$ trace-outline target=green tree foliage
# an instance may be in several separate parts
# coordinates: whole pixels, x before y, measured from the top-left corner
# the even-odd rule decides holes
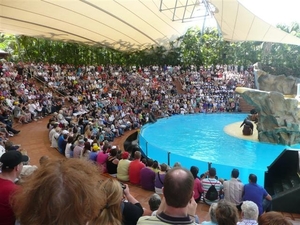
[[[106,65],[110,64],[115,65],[129,66],[166,65],[181,65],[187,67],[191,65],[200,65],[209,66],[213,64],[232,64],[246,67],[260,61],[264,66],[264,70],[274,74],[300,75],[300,46],[274,43],[252,42],[232,42],[224,41],[218,30],[214,28],[206,28],[203,32],[198,28],[190,28],[184,35],[169,43],[169,46],[153,46],[149,48],[132,52],[123,52],[104,47],[87,46],[82,44],[41,39],[31,37],[0,34],[0,48],[10,53],[9,60],[18,61],[46,62],[63,64],[84,65],[88,65],[92,64],[97,65],[101,64]],[[278,25],[279,28],[300,38],[300,24],[294,23],[290,26]]]

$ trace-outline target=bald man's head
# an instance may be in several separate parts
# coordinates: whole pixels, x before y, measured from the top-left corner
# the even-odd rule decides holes
[[[191,172],[188,170],[184,168],[180,167],[175,167],[168,171],[166,175],[164,180],[164,184],[163,193],[166,200],[167,205],[170,206],[177,208],[182,208],[186,207],[190,200],[193,194],[194,178]]]

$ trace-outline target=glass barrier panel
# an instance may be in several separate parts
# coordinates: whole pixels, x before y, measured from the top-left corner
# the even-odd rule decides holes
[[[205,173],[208,169],[208,162],[205,162],[198,160],[170,153],[170,163],[172,167],[176,162],[180,162],[180,164],[188,169],[192,166],[197,166],[199,169],[199,176],[203,173]],[[249,169],[246,168],[234,167],[239,170],[239,178],[244,184],[248,183],[248,178],[251,173],[256,175],[257,177],[257,183],[262,186],[264,186],[264,179],[265,171],[261,170]],[[231,178],[231,172],[233,168],[232,166],[218,164],[214,164],[212,161],[211,167],[217,168],[216,169],[218,178],[226,179],[227,180]]]

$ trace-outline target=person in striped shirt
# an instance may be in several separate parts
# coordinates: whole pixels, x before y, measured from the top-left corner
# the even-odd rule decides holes
[[[210,205],[213,203],[218,203],[220,199],[220,196],[222,192],[223,187],[222,183],[218,180],[216,178],[216,169],[214,168],[210,168],[208,172],[208,177],[203,179],[202,182],[204,201],[206,204]],[[209,189],[212,185],[214,185],[218,193],[218,197],[214,200],[211,200],[207,199],[207,193]]]

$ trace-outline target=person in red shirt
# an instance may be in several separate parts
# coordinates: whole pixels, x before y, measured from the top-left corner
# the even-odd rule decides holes
[[[141,153],[140,151],[136,151],[134,154],[134,160],[130,163],[129,168],[129,181],[133,184],[140,184],[140,173],[141,169],[145,167],[145,164],[141,162]]]
[[[0,175],[0,225],[15,225],[15,218],[14,213],[11,206],[10,201],[11,196],[14,194],[19,187],[14,183],[19,176],[22,170],[23,166],[23,162],[27,162],[29,160],[28,156],[23,155],[18,151],[8,151],[1,156],[0,161],[2,164],[2,172]]]

